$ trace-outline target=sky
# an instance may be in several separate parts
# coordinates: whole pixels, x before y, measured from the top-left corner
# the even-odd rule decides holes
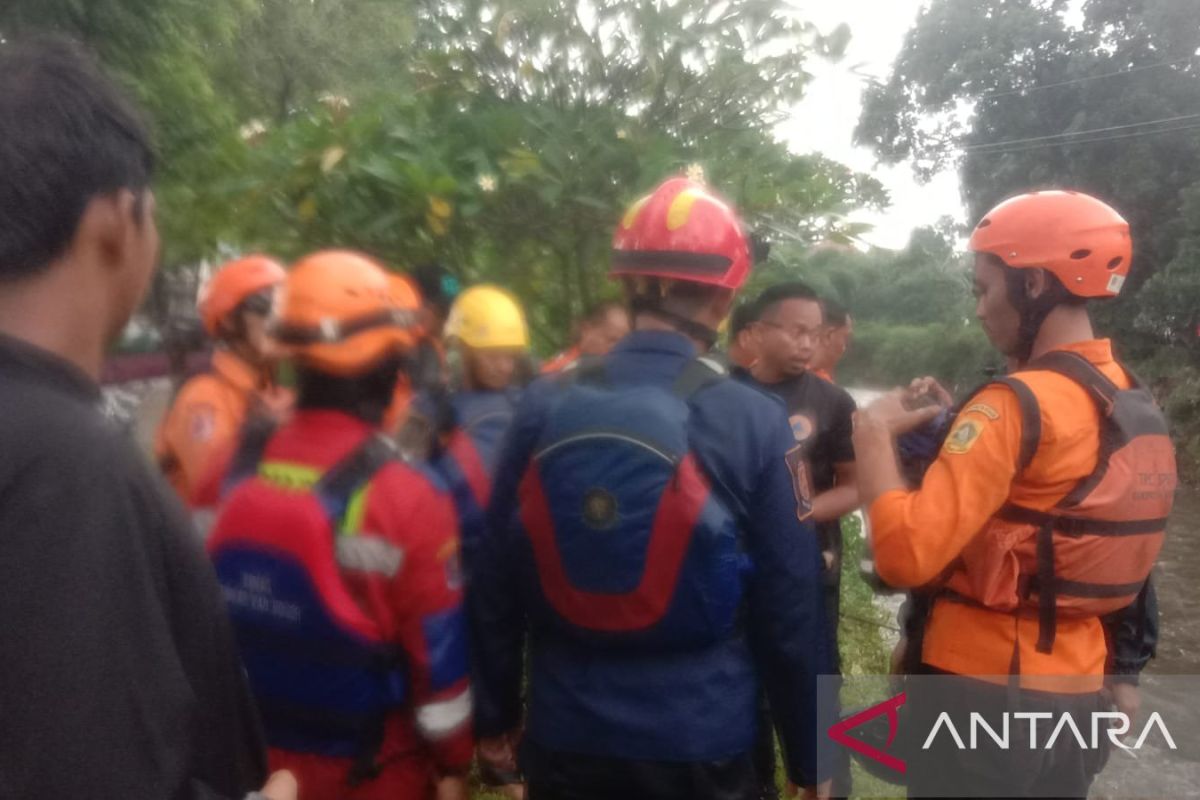
[[[947,215],[964,222],[956,172],[942,173],[925,186],[917,182],[908,164],[894,166],[877,165],[873,151],[852,145],[853,130],[858,120],[865,74],[885,79],[906,35],[925,0],[792,0],[803,18],[816,24],[821,31],[830,31],[843,21],[851,27],[852,37],[844,58],[834,64],[814,56],[805,66],[813,76],[802,102],[795,107],[790,118],[782,123],[777,133],[798,153],[816,151],[862,172],[873,174],[891,193],[892,205],[883,212],[857,212],[852,219],[869,222],[876,227],[862,238],[869,244],[891,248],[903,248],[912,230]]]

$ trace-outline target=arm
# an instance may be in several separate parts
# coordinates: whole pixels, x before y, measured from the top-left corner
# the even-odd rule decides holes
[[[907,492],[899,469],[888,413],[869,408],[858,415],[854,441],[859,458],[859,491],[869,509],[877,571],[888,584],[901,588],[918,587],[932,580],[954,559],[991,516],[1005,503],[1017,469],[1022,427],[1018,401],[1009,389],[992,385],[976,396],[969,409],[958,416],[936,461],[930,467],[919,490]]]
[[[857,486],[857,472],[856,461],[835,464],[837,486],[818,495],[813,500],[812,516],[815,521],[821,522],[839,519],[857,509],[860,504]]]
[[[836,520],[856,510],[860,504],[857,482],[857,474],[853,436],[853,417],[856,406],[849,394],[840,390],[840,399],[833,414],[833,420],[827,435],[829,458],[834,464],[836,479],[835,487],[817,496],[813,502],[813,519],[819,522]]]
[[[519,407],[500,450],[486,526],[482,535],[473,539],[470,550],[465,553],[469,577],[468,605],[472,637],[473,669],[472,677],[476,692],[476,726],[481,738],[509,735],[520,727],[522,710],[521,693],[526,622],[525,611],[513,577],[517,569],[514,556],[519,527],[518,487],[531,457],[541,426],[541,403],[538,387],[532,387]]]
[[[1159,619],[1156,592],[1151,578],[1148,578],[1144,587],[1137,600],[1126,608],[1108,615],[1102,619],[1109,642],[1109,661],[1106,671],[1110,677],[1110,683],[1137,685],[1139,675],[1151,658],[1155,656],[1159,630]]]
[[[467,633],[460,586],[461,578],[455,516],[449,496],[425,484],[408,487],[425,495],[413,505],[405,530],[417,534],[410,539],[401,570],[391,582],[391,600],[396,612],[397,635],[407,659],[417,730],[429,745],[441,775],[466,774],[472,756],[471,697],[468,682]]]
[[[833,722],[834,698],[818,703],[822,687],[816,677],[832,672],[832,660],[828,652],[821,587],[821,562],[815,531],[797,519],[797,500],[784,456],[785,445],[793,438],[781,414],[776,432],[767,440],[773,443],[760,466],[749,511],[747,547],[755,569],[749,585],[749,610],[747,617],[790,779],[798,785],[814,785],[830,775],[829,765],[818,758],[818,740]]]

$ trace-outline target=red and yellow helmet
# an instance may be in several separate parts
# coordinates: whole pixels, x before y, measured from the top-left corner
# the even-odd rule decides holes
[[[412,348],[417,338],[416,308],[401,308],[396,283],[390,283],[387,273],[368,257],[355,252],[330,250],[309,255],[295,264],[288,274],[272,326],[274,336],[298,361],[325,373],[345,377],[364,374],[384,359]]]
[[[1055,275],[1069,292],[1079,297],[1094,298],[1114,297],[1119,293],[1129,273],[1132,251],[1129,225],[1114,209],[1094,197],[1073,191],[1040,191],[1017,196],[1003,202],[986,214],[976,227],[969,241],[969,250],[994,255],[1010,267],[1019,269],[1042,268]]]
[[[614,235],[610,277],[640,276],[707,284],[736,290],[745,282],[751,267],[751,251],[740,221],[732,208],[703,185],[681,177],[667,180],[650,194],[638,200],[627,210]]]
[[[222,322],[250,296],[283,283],[286,277],[285,270],[278,262],[264,255],[249,255],[227,263],[210,279],[201,292],[198,302],[198,311],[204,328],[210,336],[216,336]]]

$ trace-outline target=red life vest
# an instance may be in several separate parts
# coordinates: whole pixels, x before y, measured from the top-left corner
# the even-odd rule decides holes
[[[1134,603],[1161,550],[1177,482],[1175,455],[1164,417],[1147,389],[1134,381],[1131,389],[1121,389],[1087,360],[1070,352],[1053,352],[1030,365],[1031,369],[1054,371],[1083,387],[1100,411],[1100,451],[1095,469],[1048,512],[1009,503],[999,510],[951,567],[944,585],[951,595],[995,610],[1039,616],[1039,652],[1052,652],[1057,618],[1098,617]],[[1020,470],[1026,468],[1036,455],[1041,433],[1038,398],[1018,374],[997,381],[1014,390],[1021,407],[1023,430]]]

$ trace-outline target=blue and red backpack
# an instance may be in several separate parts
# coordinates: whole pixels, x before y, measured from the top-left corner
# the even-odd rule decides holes
[[[324,474],[303,465],[261,462],[270,429],[247,432],[225,483],[227,497],[207,544],[226,601],[241,655],[271,747],[297,752],[356,759],[350,783],[372,777],[386,717],[404,704],[408,692],[404,663],[399,648],[386,640],[380,626],[355,600],[341,576],[338,564],[353,561],[358,568],[399,569],[398,551],[389,554],[384,542],[359,532],[366,489],[375,473],[395,456],[393,445],[381,436],[372,436]]]
[[[688,442],[689,400],[697,393],[726,378],[724,369],[705,358],[690,361],[672,386],[613,383],[602,362],[585,362],[562,376],[533,457],[519,487],[520,515],[540,589],[533,605],[533,621],[574,639],[657,649],[704,646],[727,638],[737,627],[748,560],[743,552],[736,518],[714,492]]]

